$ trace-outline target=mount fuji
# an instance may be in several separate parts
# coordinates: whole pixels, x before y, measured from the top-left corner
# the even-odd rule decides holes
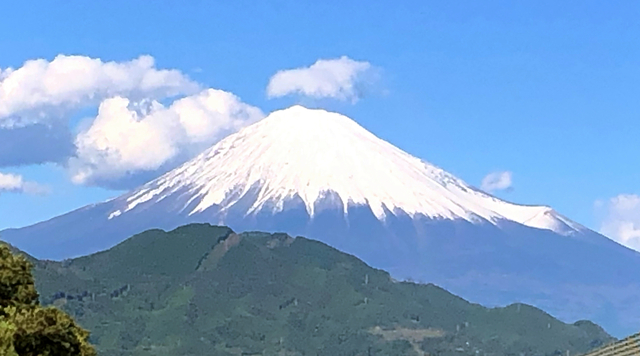
[[[372,134],[352,120],[340,114],[294,106],[271,114],[266,118],[231,135],[183,165],[120,197],[83,208],[35,225],[0,232],[2,239],[39,258],[62,259],[89,254],[109,248],[134,234],[153,228],[170,229],[192,222],[204,222],[228,226],[237,231],[257,230],[306,236],[317,239],[360,258],[372,266],[387,270],[396,278],[435,283],[466,299],[490,306],[519,302],[535,305],[566,321],[590,318],[616,335],[630,334],[640,328],[640,254],[574,222],[547,206],[527,206],[506,202],[473,187],[438,167],[413,156]]]

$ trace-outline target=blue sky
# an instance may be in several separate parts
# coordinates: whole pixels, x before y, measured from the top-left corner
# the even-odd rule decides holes
[[[640,229],[640,168],[638,164],[640,128],[640,3],[631,1],[608,2],[588,1],[458,1],[454,2],[410,1],[268,1],[190,2],[116,0],[96,2],[5,1],[0,25],[0,68],[21,68],[25,61],[42,58],[51,61],[59,54],[84,56],[125,63],[146,54],[153,57],[157,69],[175,69],[204,87],[217,88],[237,95],[243,102],[267,112],[301,102],[344,113],[379,136],[477,186],[489,172],[512,171],[512,189],[494,192],[500,197],[518,203],[551,205],[563,214],[591,228],[636,238]],[[119,194],[119,190],[73,183],[65,164],[53,163],[35,165],[5,158],[35,149],[46,140],[36,138],[8,147],[0,173],[18,175],[47,189],[36,192],[0,192],[0,229],[27,225]],[[379,81],[356,103],[335,100],[307,101],[298,97],[268,98],[265,91],[270,79],[278,70],[309,66],[318,60],[343,57],[368,62],[378,70]],[[68,132],[77,133],[79,124],[96,115],[96,105],[64,114]],[[603,226],[614,221],[617,225],[607,231]],[[631,226],[623,233],[616,226]]]

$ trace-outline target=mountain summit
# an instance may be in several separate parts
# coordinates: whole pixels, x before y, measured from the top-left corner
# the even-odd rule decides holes
[[[519,302],[537,306],[566,321],[593,319],[615,335],[631,334],[640,328],[640,278],[640,254],[627,248],[568,219],[546,206],[526,206],[509,203],[476,189],[438,167],[412,156],[369,132],[352,120],[340,114],[294,106],[271,114],[264,119],[228,137],[190,161],[133,191],[117,198],[89,206],[32,226],[2,231],[2,238],[38,258],[63,259],[105,250],[133,235],[152,228],[171,229],[195,221],[229,226],[235,231],[283,232],[314,238],[360,258],[374,267],[386,269],[396,278],[435,283],[469,300],[491,306]]]
[[[363,206],[371,210],[377,219],[384,221],[388,214],[406,214],[412,217],[419,215],[434,219],[461,219],[474,223],[498,224],[506,220],[537,228],[551,230],[564,235],[583,230],[581,226],[564,218],[548,207],[516,205],[502,201],[476,189],[434,165],[414,157],[374,135],[346,116],[322,110],[312,110],[298,105],[284,110],[276,111],[263,120],[228,137],[194,159],[128,195],[125,204],[110,214],[110,219],[139,208],[141,204],[170,199],[187,202],[174,207],[192,216],[215,206],[221,216],[241,202],[246,208],[245,215],[261,212],[280,213],[291,200],[301,202],[312,219],[318,210],[339,207],[348,215],[348,206]]]

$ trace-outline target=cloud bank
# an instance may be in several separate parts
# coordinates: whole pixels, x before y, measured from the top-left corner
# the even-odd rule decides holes
[[[163,98],[197,92],[200,86],[176,70],[156,69],[154,58],[150,56],[141,56],[134,60],[123,62],[104,62],[99,59],[82,56],[73,56],[59,55],[51,61],[40,59],[26,61],[21,68],[8,68],[0,71],[0,127],[8,128],[24,126],[40,122],[49,122],[54,118],[61,117],[76,109],[98,104],[102,100],[116,96],[122,96],[136,99],[147,98]]]
[[[46,187],[34,182],[29,181],[25,181],[23,177],[19,175],[0,173],[0,194],[4,192],[26,193],[33,194],[42,194],[47,192]]]
[[[372,79],[372,65],[367,62],[353,60],[344,56],[337,59],[320,59],[310,66],[306,67],[279,71],[271,77],[267,87],[267,97],[274,98],[294,94],[317,98],[330,98],[355,102],[361,97],[363,88],[369,84]]]
[[[244,103],[235,95],[221,90],[205,89],[178,70],[156,68],[154,57],[144,55],[130,61],[108,62],[85,56],[58,55],[53,60],[37,59],[26,61],[20,68],[0,68],[0,167],[54,162],[67,168],[74,183],[125,189],[151,178],[189,158],[226,135],[263,117],[261,110]],[[81,128],[72,130],[69,126],[69,119],[85,108],[98,108],[97,116],[85,119]]]
[[[481,183],[481,189],[487,192],[493,192],[501,190],[507,190],[512,188],[512,172],[506,171],[502,171],[500,172],[495,172],[491,173],[484,177]]]
[[[105,100],[100,105],[98,114],[89,127],[78,134],[75,140],[77,154],[69,163],[73,181],[78,184],[107,185],[124,177],[130,177],[138,173],[158,170],[166,164],[182,159],[186,159],[214,143],[226,135],[260,119],[265,115],[258,109],[242,102],[233,94],[221,90],[207,89],[197,94],[174,101],[170,106],[166,107],[156,101],[133,102],[125,97],[116,97]]]
[[[627,247],[640,251],[640,196],[632,194],[622,194],[612,198],[605,202],[597,202],[597,204],[604,213],[600,226],[600,232]]]

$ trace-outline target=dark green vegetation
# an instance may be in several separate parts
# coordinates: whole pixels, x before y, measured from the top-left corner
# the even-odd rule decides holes
[[[14,255],[6,245],[0,245],[0,355],[5,356],[91,356],[95,355],[95,351],[87,341],[89,335],[87,331],[79,327],[71,317],[57,308],[51,307],[44,308],[40,307],[32,273],[32,265],[25,257]]]
[[[601,328],[587,321],[568,325],[535,308],[521,304],[491,309],[469,303],[435,286],[393,281],[386,272],[371,268],[359,260],[316,241],[276,234],[248,233],[238,235],[226,228],[207,225],[189,225],[170,232],[152,230],[135,236],[108,251],[64,262],[36,262],[36,281],[43,303],[56,305],[71,313],[82,325],[92,331],[91,341],[97,345],[100,355],[172,355],[424,355],[566,355],[567,349],[573,356],[612,340]]]

